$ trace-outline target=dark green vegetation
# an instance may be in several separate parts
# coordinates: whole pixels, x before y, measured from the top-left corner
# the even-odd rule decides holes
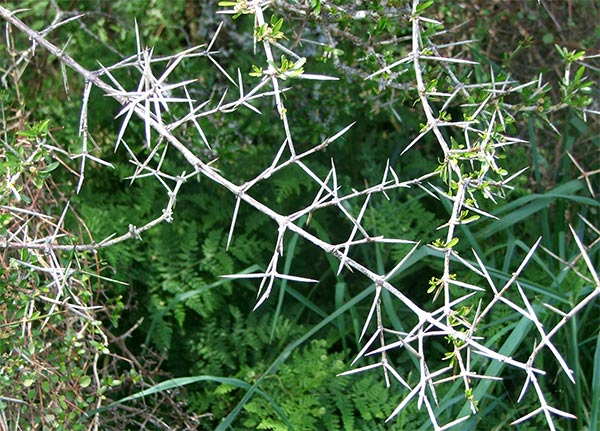
[[[531,365],[547,374],[517,402],[526,377],[525,371],[470,352],[471,370],[504,380],[457,379],[436,386],[437,402],[430,415],[416,397],[386,423],[409,391],[392,376],[389,389],[381,368],[343,376],[337,374],[383,360],[375,354],[351,364],[380,323],[373,321],[360,339],[378,287],[358,270],[338,272],[339,260],[288,229],[277,269],[281,273],[319,280],[312,284],[277,278],[269,298],[254,312],[259,282],[255,279],[224,280],[221,275],[265,272],[278,239],[278,224],[248,204],[241,203],[230,247],[226,247],[237,196],[201,174],[188,178],[178,191],[172,219],[110,247],[81,251],[44,247],[39,238],[52,238],[52,245],[95,244],[112,235],[131,232],[160,216],[169,199],[156,176],[128,179],[147,157],[145,124],[132,119],[116,152],[114,148],[124,117],[115,118],[122,106],[93,87],[88,107],[89,153],[105,163],[87,159],[82,189],[77,193],[83,144],[79,131],[84,80],[40,46],[28,52],[32,41],[12,25],[3,35],[0,60],[2,133],[0,203],[0,429],[116,430],[135,429],[402,430],[431,429],[432,414],[441,426],[468,414],[471,400],[479,411],[455,428],[463,430],[521,429],[600,430],[600,352],[598,279],[592,268],[600,268],[600,148],[598,91],[600,10],[594,1],[406,2],[366,2],[278,1],[264,11],[266,24],[255,27],[244,2],[154,1],[1,1],[5,9],[31,8],[16,15],[38,32],[51,24],[60,10],[62,19],[85,15],[44,35],[89,71],[108,67],[137,52],[134,19],[143,45],[154,47],[153,57],[170,55],[211,40],[221,20],[225,23],[212,48],[221,68],[238,83],[238,69],[248,92],[268,69],[260,40],[282,44],[306,59],[305,73],[340,77],[339,81],[295,80],[292,56],[275,55],[281,87],[292,87],[282,95],[297,153],[306,152],[355,121],[355,126],[306,162],[317,177],[326,178],[334,161],[340,196],[381,184],[387,161],[403,182],[436,173],[419,185],[371,195],[359,224],[372,235],[420,242],[411,254],[414,244],[371,243],[354,246],[349,257],[378,274],[386,274],[409,255],[390,281],[423,310],[433,311],[442,306],[446,288],[454,300],[466,292],[451,279],[487,290],[455,307],[447,323],[466,334],[472,321],[484,346],[523,363],[540,342],[539,321],[547,334],[561,324],[551,343],[573,371],[573,384],[547,345]],[[251,180],[269,166],[286,136],[272,96],[251,102],[263,115],[244,108],[198,119],[211,148],[206,147],[194,126],[179,128],[176,136],[195,154],[235,185]],[[252,197],[279,214],[291,214],[311,204],[321,187],[298,165],[291,165],[252,187]],[[239,97],[227,76],[204,57],[185,58],[167,79],[171,83],[195,78],[189,97],[213,109],[228,87],[227,103]],[[353,227],[335,206],[302,215],[294,224],[331,245],[347,242]],[[384,288],[376,312],[392,343],[418,323],[416,315]],[[424,341],[429,370],[450,365],[457,376],[461,370],[462,340],[450,335]],[[391,349],[386,358],[411,388],[420,383],[420,363],[409,350]],[[417,70],[410,60],[365,80],[411,53],[415,36],[412,19],[426,16],[419,34],[423,56],[452,58],[458,61],[422,63]],[[517,282],[529,301],[525,303],[515,283],[482,320],[476,318],[494,296],[487,277],[500,289],[525,261]],[[429,103],[435,119],[449,123],[478,120],[485,132],[466,132],[458,126],[439,127],[441,138],[435,137],[422,104]],[[173,176],[192,171],[185,156],[169,147],[159,170]],[[554,415],[550,426],[542,413],[515,426],[509,424],[545,404],[575,415],[577,420]],[[139,77],[132,68],[114,69],[115,79],[127,90],[138,88]],[[163,117],[167,123],[189,113],[187,104],[172,104]],[[345,201],[344,210],[358,218],[365,199]],[[467,259],[472,267],[453,264],[450,274],[446,254]],[[466,191],[464,212],[452,215],[462,191]],[[458,82],[468,86],[445,105],[446,96],[459,87]],[[490,144],[466,148],[469,138]],[[422,73],[424,89],[418,89],[416,70]],[[439,148],[440,139],[451,144],[448,153]],[[237,7],[238,16],[216,14]],[[540,236],[542,240],[532,256],[528,254]],[[453,219],[454,235],[445,236]],[[424,137],[403,153],[422,132]],[[569,316],[565,325],[557,309]],[[259,39],[255,55],[252,35]]]

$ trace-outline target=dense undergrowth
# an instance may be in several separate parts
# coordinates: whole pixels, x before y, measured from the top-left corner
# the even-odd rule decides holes
[[[270,65],[283,88],[284,110],[277,111],[272,96],[251,101],[255,110],[237,107],[197,119],[210,147],[192,124],[178,129],[178,140],[235,185],[251,181],[272,164],[274,152],[293,135],[297,155],[309,150],[355,121],[354,127],[309,158],[312,177],[297,163],[253,183],[252,198],[279,214],[293,214],[330,186],[343,196],[384,183],[392,171],[404,181],[434,173],[423,181],[358,199],[304,213],[295,221],[304,231],[285,231],[278,272],[318,281],[312,284],[277,277],[269,298],[257,308],[257,279],[223,279],[222,275],[266,272],[282,227],[247,202],[238,206],[230,190],[199,172],[192,176],[186,155],[156,144],[156,154],[143,161],[151,142],[161,142],[155,130],[132,121],[114,150],[125,116],[115,117],[126,102],[112,100],[94,86],[89,97],[88,148],[82,147],[80,112],[86,81],[8,23],[2,43],[2,150],[0,292],[0,429],[141,429],[402,430],[431,429],[432,415],[442,426],[477,410],[455,429],[505,429],[522,416],[548,405],[575,415],[576,419],[541,414],[513,426],[517,429],[599,430],[600,351],[598,283],[600,256],[598,53],[598,6],[592,1],[359,2],[289,1],[264,2],[266,24],[256,25],[245,1],[218,2],[119,0],[114,1],[29,1],[0,3],[25,22],[37,32],[60,20],[73,19],[43,35],[87,69],[100,71],[149,46],[155,59],[210,41],[223,21],[213,45],[219,65],[198,56],[181,62],[168,78],[169,83],[192,79],[187,100],[230,103],[223,93],[257,85]],[[423,345],[380,351],[351,363],[377,329],[401,340],[420,321],[407,304],[356,269],[360,265],[388,277],[395,287],[425,311],[434,313],[445,298],[463,298],[465,285],[482,287],[481,295],[452,305],[446,324],[485,341],[485,346],[524,364],[540,342],[539,323],[552,334],[552,347],[534,357],[533,367],[547,372],[519,402],[526,375],[491,356],[464,355],[464,341],[452,334],[419,340]],[[320,251],[304,232],[331,244],[345,244],[356,225],[376,238],[354,245],[348,255],[357,266],[338,272],[341,256]],[[456,376],[433,390],[427,387],[398,414],[392,414],[429,371],[448,366]],[[135,68],[120,68],[104,81],[135,89],[139,82]],[[265,63],[260,50],[262,41],[288,46],[287,58]],[[417,38],[424,57],[456,59],[413,66],[409,56]],[[299,67],[293,54],[306,59],[303,69],[314,76],[339,76],[339,81],[293,79]],[[338,376],[354,367],[374,367],[387,360],[404,381],[386,369]],[[191,108],[183,102],[162,113],[167,123],[186,115]],[[164,175],[132,176],[132,170],[158,161]],[[173,212],[163,222],[141,233],[136,229],[162,214],[169,199]],[[96,247],[113,234],[130,233],[130,238],[107,247]],[[518,273],[518,286],[496,296],[491,285],[502,287]],[[478,373],[504,380],[480,380],[464,371],[463,359]],[[554,347],[574,372],[571,380],[557,357]],[[423,15],[423,26],[416,39],[413,21]],[[486,303],[504,297],[479,320]],[[83,252],[68,248],[74,244],[92,244]],[[460,125],[475,120],[479,133]],[[280,121],[288,115],[289,129],[283,134]],[[437,123],[423,116],[427,104]],[[482,148],[468,146],[470,139],[483,141]],[[378,237],[416,242],[378,242]],[[238,215],[230,244],[232,214]],[[455,215],[460,195],[466,205]],[[420,69],[425,88],[416,85]],[[87,159],[83,180],[80,161]],[[176,175],[188,171],[185,183]]]

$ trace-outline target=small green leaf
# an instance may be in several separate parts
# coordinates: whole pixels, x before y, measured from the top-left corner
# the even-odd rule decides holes
[[[315,15],[319,15],[321,11],[321,1],[319,0],[311,0],[311,8],[313,12]]]
[[[439,238],[437,238],[432,244],[434,247],[439,248],[443,248],[444,246],[444,245],[443,241]]]
[[[83,375],[79,382],[80,387],[85,388],[87,388],[91,383],[91,377],[87,375]]]
[[[416,9],[416,13],[417,15],[421,13],[427,9],[433,4],[433,0],[430,0],[426,1],[417,5]]]
[[[252,65],[252,70],[249,74],[250,76],[257,77],[261,77],[263,74],[263,69],[255,65]]]
[[[51,163],[39,171],[41,174],[45,174],[49,173],[53,171],[59,166],[59,162],[54,162],[52,163]]]
[[[459,238],[455,238],[457,237],[453,238],[446,244],[446,248],[453,248],[459,242]]]
[[[478,215],[473,215],[471,216],[461,220],[462,225],[463,224],[467,224],[478,220],[481,217]]]

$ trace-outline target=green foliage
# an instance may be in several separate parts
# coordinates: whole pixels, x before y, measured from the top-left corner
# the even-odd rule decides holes
[[[266,330],[272,318],[271,313],[258,313],[249,315],[232,304],[219,310],[219,314],[215,314],[211,321],[203,322],[201,326],[195,325],[196,330],[190,332],[186,341],[182,347],[190,359],[181,370],[187,370],[193,374],[208,374],[216,376],[228,375],[237,377],[251,384],[265,368],[279,353],[289,341],[301,335],[304,329],[301,325],[296,324],[285,318],[280,319],[271,340]],[[191,410],[200,415],[210,412],[213,416],[210,427],[216,426],[232,407],[232,403],[239,399],[239,392],[233,392],[234,388],[227,385],[214,387],[205,386],[189,393],[188,398]]]
[[[339,377],[335,375],[345,370],[345,358],[339,353],[328,353],[332,343],[318,338],[302,349],[295,351],[292,355],[279,369],[277,374],[267,379],[260,388],[271,397],[273,401],[279,405],[285,416],[286,422],[273,410],[270,402],[261,397],[256,397],[244,406],[244,415],[239,419],[244,428],[276,430],[281,429],[289,429],[290,425],[295,429],[310,430],[365,430],[402,429],[392,425],[383,425],[388,413],[397,401],[377,377],[372,375]],[[234,387],[222,385],[214,389],[213,394],[214,398],[231,398]],[[237,374],[246,381],[252,381],[258,373],[254,368],[247,368]]]
[[[99,273],[88,272],[91,257],[83,254],[76,257],[69,253],[57,256],[48,252],[42,253],[35,249],[23,248],[19,253],[3,251],[0,270],[0,390],[2,423],[11,429],[87,430],[90,422],[81,419],[83,414],[98,404],[107,390],[120,384],[119,379],[97,367],[99,361],[109,355],[108,343],[100,320],[101,316],[118,321],[120,304],[118,297],[108,301],[97,312],[77,305],[93,303],[95,297],[93,287],[101,285]],[[39,191],[48,186],[55,161],[48,164],[49,156],[38,140],[46,135],[48,122],[44,121],[18,133],[17,144],[12,143],[14,150],[6,153],[2,166],[11,181],[0,186],[3,209],[3,236],[15,235],[14,227],[24,216],[17,209],[26,205],[34,215],[38,209],[54,208],[56,203],[51,195],[44,195]],[[48,219],[32,217],[27,221],[32,235],[40,235],[55,227],[47,224]],[[56,269],[57,264],[71,268],[68,276],[63,277],[61,268]],[[26,139],[35,140],[36,146]]]
[[[405,201],[400,198],[387,200],[383,199],[370,207],[366,225],[371,228],[376,234],[416,241],[431,242],[436,228],[443,223],[438,216],[426,208],[422,199],[412,199]],[[409,244],[394,244],[386,255],[384,264],[389,265],[402,259],[413,246]]]

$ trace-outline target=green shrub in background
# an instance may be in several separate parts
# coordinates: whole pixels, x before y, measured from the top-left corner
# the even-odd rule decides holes
[[[66,211],[64,221],[76,231],[84,220],[89,231],[59,239],[56,244],[87,243],[89,250],[116,231],[131,239],[101,250],[111,277],[129,282],[129,287],[97,285],[97,296],[109,304],[124,300],[128,313],[104,319],[104,325],[84,338],[88,341],[106,333],[123,359],[111,361],[100,393],[79,407],[94,419],[81,426],[118,429],[167,428],[169,422],[190,429],[410,429],[438,427],[464,416],[471,404],[477,411],[460,429],[500,429],[545,403],[576,414],[577,421],[539,416],[519,427],[596,430],[599,407],[593,395],[600,373],[597,326],[598,204],[596,200],[598,143],[593,58],[583,53],[594,38],[577,38],[578,27],[566,21],[566,12],[543,2],[523,2],[516,11],[502,2],[490,6],[476,2],[468,9],[430,2],[285,2],[265,3],[264,22],[250,2],[234,1],[219,5],[237,18],[226,22],[214,42],[215,60],[174,58],[151,69],[157,74],[177,62],[165,82],[198,79],[198,83],[172,89],[170,95],[197,102],[211,99],[206,111],[236,100],[242,83],[247,95],[254,85],[287,87],[274,113],[272,94],[251,101],[263,116],[242,105],[201,117],[178,128],[153,130],[122,115],[114,121],[120,106],[92,90],[88,104],[91,159],[81,155],[78,104],[65,102],[65,93],[76,101],[86,86],[38,47],[19,69],[9,61],[4,65],[27,96],[15,105],[65,128],[51,132],[58,148],[67,148],[62,169],[50,158],[39,176],[9,151],[17,141],[6,139],[6,170],[22,169],[39,186],[54,167],[50,192],[67,194],[76,212]],[[90,70],[97,69],[106,82],[135,92],[140,80],[133,64],[143,65],[144,45],[155,46],[152,56],[171,55],[194,43],[210,42],[217,25],[214,4],[113,1],[109,4],[32,2],[32,11],[19,14],[32,28],[41,29],[60,11],[64,19],[86,11],[86,15],[45,35]],[[277,278],[269,299],[252,315],[257,286],[251,281],[224,282],[219,275],[264,272],[278,240],[277,225],[250,201],[237,206],[231,190],[205,180],[214,176],[207,167],[190,176],[189,157],[158,141],[156,132],[165,139],[171,131],[204,163],[213,160],[214,171],[238,185],[251,180],[250,195],[271,210],[290,215],[310,205],[317,194],[325,203],[330,189],[343,196],[389,181],[404,181],[437,172],[408,188],[397,188],[297,215],[294,225],[332,245],[374,236],[345,255],[342,248],[323,255],[296,230],[282,236],[278,273],[320,280],[317,286],[297,284],[293,278]],[[358,264],[389,277],[388,281],[425,311],[445,310],[446,324],[459,332],[444,339],[421,338],[422,347],[413,342],[362,359],[354,366],[370,368],[386,363],[384,378],[375,372],[334,377],[348,367],[353,356],[374,340],[386,344],[409,339],[418,320],[406,302],[399,304],[386,284],[366,286]],[[547,332],[562,324],[559,309],[570,321],[551,339],[574,372],[574,387],[549,348],[532,364],[548,373],[519,405],[516,400],[525,378],[523,371],[468,352],[459,333],[482,336],[487,347],[523,363],[542,337],[532,315],[533,311]],[[423,387],[417,398],[384,426],[384,422],[409,392],[390,370],[394,369],[411,389],[431,371],[450,364],[453,371],[445,385]],[[298,155],[327,140],[355,120],[356,124],[322,151],[261,178],[279,147],[285,164],[292,138]],[[169,103],[170,111],[155,106],[145,105],[145,123],[159,112],[166,125],[190,113],[188,104]],[[494,297],[490,285],[503,286],[522,263],[528,261],[526,272],[519,271],[519,285],[533,304],[530,310],[515,285]],[[137,17],[139,64],[133,58],[120,69],[98,69],[97,59],[107,68],[131,53],[134,46],[133,17]],[[465,362],[480,374],[505,377],[502,385],[464,373]],[[482,287],[488,292],[458,304],[466,286]],[[5,49],[18,52],[29,47],[12,27],[14,41]],[[341,76],[339,82],[301,81],[299,76]],[[77,196],[72,194],[82,172],[80,160],[87,160],[84,185]],[[6,201],[3,217],[13,217],[22,201]],[[159,214],[172,223],[138,231]],[[94,373],[84,366],[68,374],[71,382]],[[519,36],[498,36],[507,21],[519,29]],[[544,64],[522,59],[537,55],[554,59],[552,71]],[[378,237],[420,241],[421,245],[387,243]],[[596,9],[582,1],[570,19]],[[553,45],[560,38],[578,39],[582,46]],[[27,304],[23,299],[13,306],[20,322]],[[111,149],[124,124],[128,126],[114,156]],[[132,175],[131,166],[140,168],[130,186],[121,179]],[[8,230],[6,250],[12,252],[14,230]],[[267,58],[253,55],[253,37]],[[94,357],[92,343],[79,354]],[[340,259],[354,266],[339,273]],[[529,254],[540,234],[543,238],[535,254]],[[23,416],[26,421],[41,417],[39,411]],[[232,213],[238,216],[230,243]],[[11,280],[7,295],[20,291]],[[509,138],[513,135],[527,138],[530,144]],[[283,45],[289,50],[268,58]],[[59,217],[60,209],[42,211]],[[529,173],[513,174],[532,164]],[[61,73],[70,88],[61,87]],[[480,42],[460,42],[477,36]]]
[[[121,305],[119,297],[105,298],[94,291],[106,285],[101,272],[101,261],[92,254],[55,251],[36,243],[36,238],[48,235],[57,238],[67,234],[46,212],[61,210],[65,200],[56,192],[59,188],[51,176],[63,161],[50,147],[48,120],[24,125],[23,109],[13,103],[20,98],[18,85],[16,91],[8,91],[2,94],[3,144],[4,150],[0,163],[5,176],[0,187],[2,241],[19,241],[22,245],[5,249],[1,257],[0,280],[0,329],[0,429],[35,429],[74,430],[88,429],[89,423],[79,421],[89,411],[101,405],[104,393],[120,384],[120,377],[108,366],[111,362],[108,337],[101,329],[101,319],[118,321]],[[98,417],[91,422],[97,426]]]

